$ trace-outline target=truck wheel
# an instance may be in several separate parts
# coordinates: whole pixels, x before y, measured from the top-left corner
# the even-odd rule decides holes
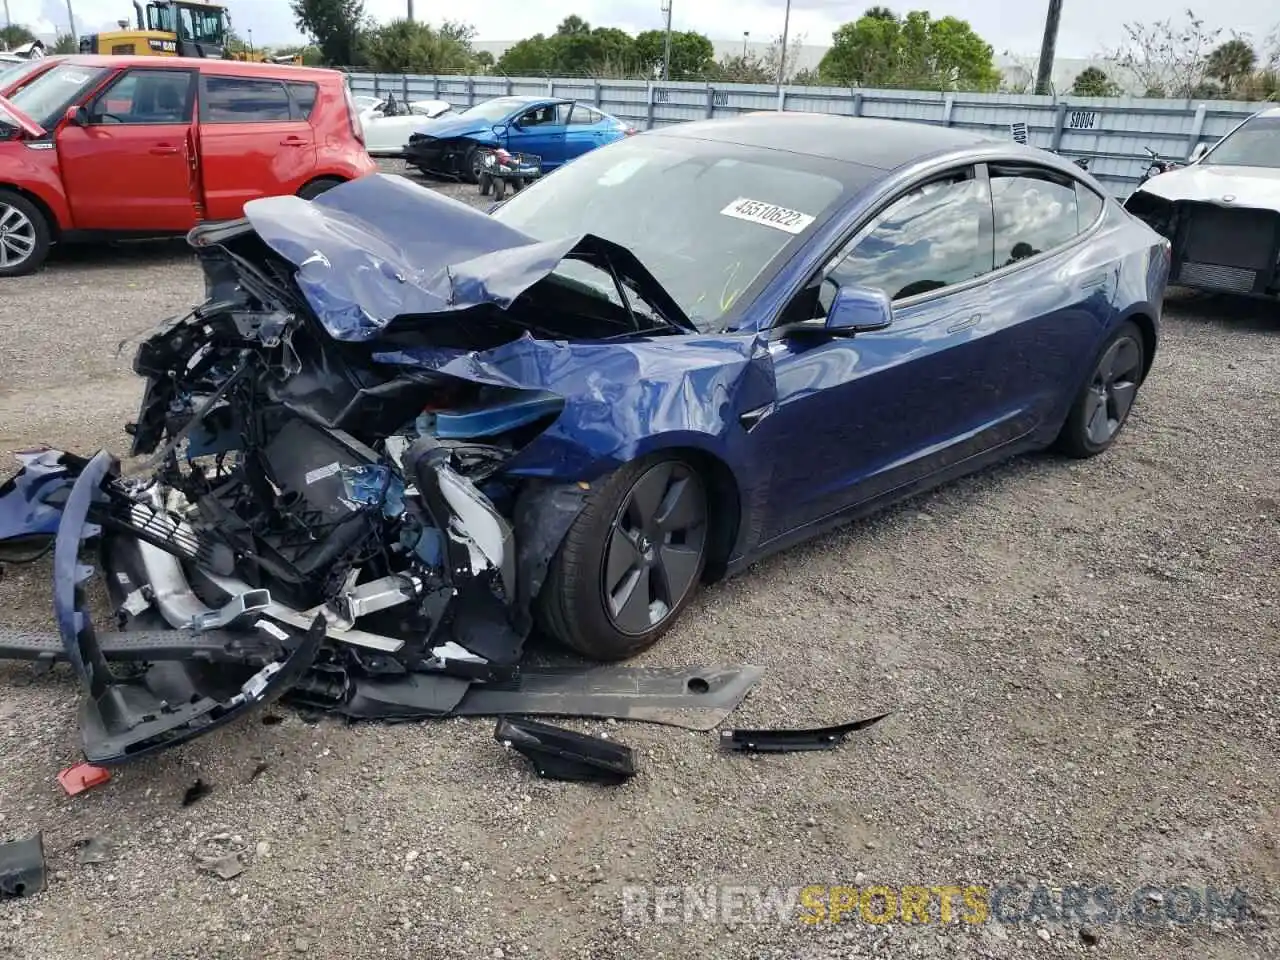
[[[494,179],[494,199],[500,202],[505,198],[507,184],[506,178],[498,177]]]
[[[18,193],[0,189],[0,277],[18,276],[33,273],[38,270],[45,260],[52,245],[52,232],[47,218],[37,206]]]
[[[493,183],[493,179],[489,173],[481,173],[479,177],[479,194],[482,196],[488,196],[491,191]]]
[[[460,173],[468,183],[478,183],[480,176],[483,171],[483,155],[479,144],[472,144],[463,154]]]

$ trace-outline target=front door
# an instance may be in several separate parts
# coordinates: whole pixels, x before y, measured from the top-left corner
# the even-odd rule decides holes
[[[303,104],[296,102],[285,83],[275,79],[222,76],[206,72],[201,76],[200,136],[206,218],[216,220],[242,217],[245,203],[260,197],[295,193],[315,171],[317,152],[314,133]]]
[[[806,333],[772,342],[778,405],[751,433],[773,465],[771,529],[760,532],[765,541],[922,480],[1012,438],[998,411],[983,333],[989,306],[987,285],[978,279],[992,271],[991,211],[988,185],[971,167],[917,188],[892,203],[828,262],[817,300],[817,314],[822,317],[838,284],[883,289],[894,303],[894,321],[888,329],[837,339]],[[795,438],[805,438],[799,455]]]
[[[194,71],[140,67],[125,71],[86,104],[88,125],[63,124],[56,137],[59,161],[76,228],[86,230],[159,232],[182,232],[195,225],[197,199],[195,145],[192,118],[195,95]]]
[[[552,103],[530,109],[521,114],[507,127],[506,146],[509,151],[540,156],[544,170],[549,170],[565,162],[565,142],[567,125],[572,104],[558,104]]]

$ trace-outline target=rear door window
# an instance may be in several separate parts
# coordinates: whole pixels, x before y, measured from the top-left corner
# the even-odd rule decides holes
[[[274,80],[251,79],[205,74],[201,79],[201,102],[200,119],[202,123],[255,123],[288,122],[293,119],[293,109],[291,97],[285,83]]]
[[[995,262],[997,269],[1057,248],[1071,241],[1082,229],[1075,180],[1056,172],[1038,168],[1001,168],[993,165],[989,167],[995,230]]]

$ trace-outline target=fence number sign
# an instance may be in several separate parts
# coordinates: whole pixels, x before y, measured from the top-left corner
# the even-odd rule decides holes
[[[1097,121],[1097,115],[1096,111],[1084,110],[1078,110],[1074,111],[1070,111],[1067,116],[1067,127],[1070,129],[1095,129]]]

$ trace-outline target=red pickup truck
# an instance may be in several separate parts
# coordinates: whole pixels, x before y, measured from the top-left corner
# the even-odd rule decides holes
[[[24,85],[9,99],[0,96],[0,277],[30,273],[40,268],[52,243],[105,238],[181,235],[200,221],[238,218],[247,200],[270,195],[295,194],[308,199],[337,184],[377,170],[366,150],[358,112],[342,72],[293,66],[177,58],[71,56]]]

